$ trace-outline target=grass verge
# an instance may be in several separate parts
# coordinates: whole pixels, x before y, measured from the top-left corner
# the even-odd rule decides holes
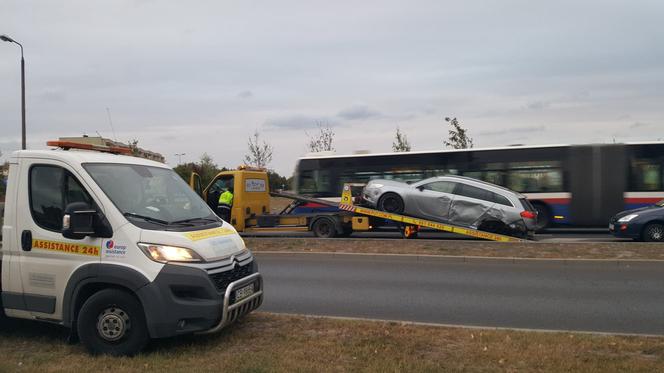
[[[664,365],[664,337],[642,337],[472,329],[423,326],[389,322],[357,321],[255,313],[219,334],[210,336],[190,336],[154,342],[145,353],[134,358],[90,357],[80,345],[67,345],[64,341],[66,333],[59,327],[22,321],[11,331],[0,331],[0,371],[71,372],[106,372],[152,371],[187,372],[212,371],[251,372],[385,372],[408,371],[429,372],[448,371],[527,371],[558,372],[563,371],[608,372],[614,371],[649,372],[661,370]]]
[[[306,238],[267,238],[245,237],[244,239],[248,247],[257,252],[264,251],[362,253],[372,253],[430,255],[473,256],[515,258],[595,259],[623,259],[664,260],[664,245],[655,243],[622,242],[600,243],[548,243],[540,242],[508,243],[481,241],[410,240],[390,239],[328,239]]]

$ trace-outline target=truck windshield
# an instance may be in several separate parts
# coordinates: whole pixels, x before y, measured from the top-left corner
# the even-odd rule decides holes
[[[107,196],[127,219],[139,227],[149,229],[176,230],[185,230],[189,227],[213,224],[219,225],[220,220],[199,196],[171,169],[131,164],[99,164],[89,163],[82,165]]]

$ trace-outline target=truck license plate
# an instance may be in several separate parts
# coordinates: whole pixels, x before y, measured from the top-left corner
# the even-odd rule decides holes
[[[254,284],[250,284],[250,285],[245,286],[236,290],[235,293],[235,302],[237,302],[250,296],[254,293]]]

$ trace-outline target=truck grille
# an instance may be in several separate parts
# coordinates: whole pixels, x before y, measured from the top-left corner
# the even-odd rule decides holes
[[[226,289],[230,283],[231,283],[247,276],[253,273],[252,268],[252,262],[251,262],[243,266],[236,265],[234,269],[209,275],[215,286],[218,291],[223,293]]]

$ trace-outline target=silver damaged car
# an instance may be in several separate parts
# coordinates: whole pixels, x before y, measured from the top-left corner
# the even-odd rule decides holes
[[[491,232],[521,237],[531,237],[536,229],[537,212],[524,195],[496,185],[466,177],[449,175],[426,179],[412,184],[391,180],[376,179],[369,182],[362,191],[362,198],[365,204],[383,211],[400,214],[473,228]]]

